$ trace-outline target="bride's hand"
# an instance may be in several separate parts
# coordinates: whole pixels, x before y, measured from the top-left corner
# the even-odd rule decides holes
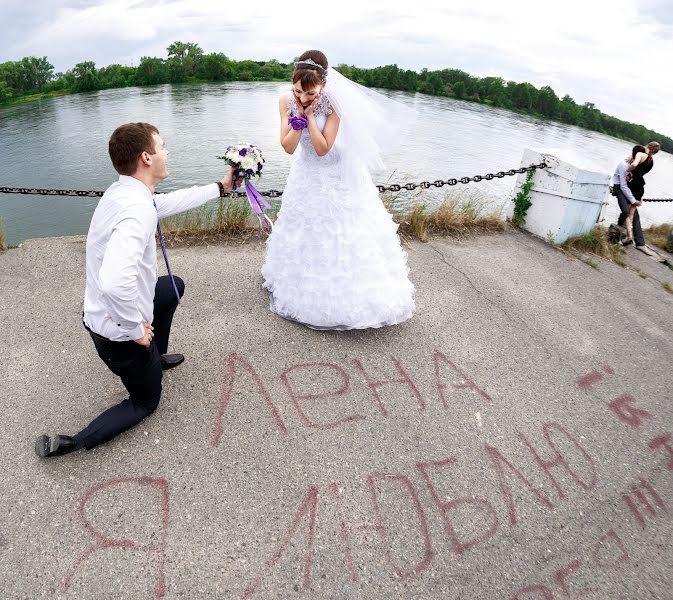
[[[296,116],[305,116],[305,110],[299,99],[295,95],[294,98],[296,106]]]
[[[318,103],[320,99],[320,95],[318,95],[305,110],[305,115],[307,118],[315,115],[315,111],[318,105]]]

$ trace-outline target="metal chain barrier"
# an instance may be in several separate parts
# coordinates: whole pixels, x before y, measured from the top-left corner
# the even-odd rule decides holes
[[[544,169],[550,167],[545,161],[541,163],[515,169],[482,175],[476,175],[472,177],[452,178],[447,180],[423,181],[416,183],[377,185],[379,193],[389,192],[412,191],[418,189],[440,188],[444,186],[454,186],[458,184],[467,184],[471,182],[489,181],[498,178],[526,173],[538,169]],[[0,193],[52,196],[101,197],[104,192],[88,190],[71,190],[13,187],[0,187]],[[282,196],[283,191],[272,189],[261,193],[264,197],[277,198]],[[225,197],[234,197],[238,198],[245,197],[247,193],[240,191],[225,193]],[[673,202],[673,198],[654,198],[652,199],[643,199],[644,202]]]
[[[96,197],[103,197],[104,191],[88,190],[71,190],[39,188],[7,187],[0,187],[0,193],[13,194],[52,196]],[[273,198],[282,197],[282,191],[278,190],[270,190],[265,192],[260,192],[262,195]],[[246,192],[237,191],[235,192],[225,193],[225,197],[246,197]]]
[[[538,164],[505,171],[500,171],[496,173],[488,173],[484,175],[476,175],[472,177],[453,178],[446,180],[436,180],[433,182],[423,181],[418,184],[412,183],[408,183],[403,185],[397,184],[392,184],[388,186],[379,185],[377,186],[379,193],[383,193],[387,191],[398,192],[403,190],[412,191],[418,188],[424,189],[428,189],[433,186],[437,188],[445,186],[454,186],[459,183],[463,184],[467,184],[471,182],[479,182],[483,180],[490,180],[527,172],[534,171],[537,169],[543,169],[548,167],[548,163],[542,162]]]
[[[547,164],[543,162],[536,165],[481,175],[477,175],[473,177],[463,177],[459,179],[437,180],[433,182],[423,181],[419,183],[393,184],[387,186],[377,185],[379,193],[390,191],[396,192],[404,190],[412,191],[418,188],[425,189],[432,187],[453,186],[459,183],[466,184],[472,182],[495,179],[545,168],[547,168]],[[34,195],[55,196],[101,197],[104,192],[85,190],[69,190],[15,187],[0,187],[0,193],[23,194]],[[260,192],[264,197],[277,198],[282,196],[282,190],[272,190]],[[237,191],[224,194],[227,197],[246,197],[246,192]]]

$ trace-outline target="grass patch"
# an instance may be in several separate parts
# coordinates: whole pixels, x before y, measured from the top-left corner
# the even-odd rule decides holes
[[[3,221],[0,217],[0,251],[3,251],[7,249],[6,243],[6,239]]]
[[[392,196],[384,194],[382,200],[399,226],[400,236],[426,241],[430,235],[447,235],[462,237],[474,234],[501,232],[506,228],[506,223],[490,199],[477,193],[464,192],[451,195],[432,212],[422,200],[422,194],[412,210],[406,214],[396,211],[393,206],[395,200]],[[162,220],[162,230],[168,245],[218,242],[235,238],[243,241],[257,236],[256,220],[252,215],[249,205],[245,199],[231,200],[221,197],[217,202],[204,205],[196,209],[167,218]],[[277,209],[266,212],[275,221]]]
[[[661,284],[664,289],[671,294],[673,294],[673,287],[667,282],[662,282],[662,284]]]
[[[598,256],[610,260],[623,267],[628,266],[623,258],[624,251],[621,246],[609,242],[606,228],[597,225],[594,229],[583,235],[567,239],[560,247],[562,249],[570,251],[574,253],[578,252]]]
[[[48,92],[40,92],[28,95],[12,98],[8,101],[0,103],[0,106],[6,106],[19,104],[50,98],[68,95],[72,93],[70,90],[55,90]]]
[[[437,207],[431,212],[422,201],[417,202],[411,212],[406,214],[401,214],[393,210],[393,216],[400,226],[400,233],[425,242],[431,235],[448,235],[456,237],[463,237],[480,233],[489,233],[502,232],[507,226],[499,211],[494,211],[493,202],[479,193],[469,192],[461,192],[449,196]]]
[[[249,204],[243,199],[232,200],[221,198],[215,203],[210,203],[193,210],[170,217],[162,220],[162,228],[166,241],[171,245],[186,243],[215,241],[237,237],[244,240],[257,233],[257,228],[253,226]],[[268,211],[272,221],[275,216],[274,211]]]
[[[668,252],[673,253],[673,243],[669,242],[669,237],[673,228],[673,224],[667,223],[653,226],[644,231],[647,237],[648,242]]]

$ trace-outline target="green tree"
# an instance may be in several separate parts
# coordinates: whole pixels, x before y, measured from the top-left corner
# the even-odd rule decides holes
[[[37,57],[32,56],[25,57],[16,65],[20,72],[21,88],[21,92],[30,92],[42,89],[53,77],[53,65],[49,63],[47,57]]]
[[[448,95],[448,84],[443,79],[439,72],[434,71],[425,74],[421,73],[421,81],[419,82],[418,91],[433,95],[444,96]]]
[[[461,81],[457,81],[452,84],[451,88],[454,96],[459,99],[465,99],[467,96],[467,91],[465,83]]]
[[[536,108],[538,112],[550,118],[557,118],[560,112],[560,101],[553,89],[549,86],[545,86],[540,89],[537,98]]]
[[[21,66],[19,62],[10,61],[0,64],[0,81],[4,82],[7,88],[11,91],[13,96],[17,96],[22,94],[24,90],[23,91],[21,72]]]
[[[168,57],[168,65],[171,82],[185,82],[194,77],[198,69],[203,56],[203,51],[198,44],[189,42],[185,43],[178,41],[169,45],[167,49]]]
[[[125,87],[136,84],[137,73],[137,69],[133,67],[124,66],[117,64],[113,64],[98,70],[99,84],[102,89]]]
[[[580,111],[581,117],[580,125],[588,129],[591,129],[597,131],[601,131],[601,125],[600,112],[593,103],[588,102],[583,104]]]
[[[14,95],[13,91],[5,81],[0,80],[0,103],[6,102],[12,99],[13,95]]]
[[[565,95],[561,101],[559,107],[559,117],[561,121],[570,124],[578,124],[580,120],[580,108],[569,95]]]
[[[95,66],[95,62],[91,61],[86,61],[78,64],[73,68],[72,73],[74,80],[74,91],[81,92],[90,91],[100,89],[100,82],[97,71]]]
[[[353,76],[351,67],[345,64],[341,64],[337,66],[334,68],[345,77],[349,79],[353,79]]]
[[[507,94],[514,108],[531,113],[537,102],[538,90],[531,83],[517,83],[509,80],[506,87]]]
[[[150,85],[164,83],[169,81],[168,69],[165,61],[159,58],[145,56],[140,59],[140,63],[136,70],[136,80],[139,85]]]
[[[200,64],[197,74],[198,78],[209,81],[227,81],[232,80],[234,71],[231,61],[222,53],[211,53],[204,56]]]
[[[239,62],[235,63],[235,78],[240,81],[251,81],[257,79],[259,75],[260,66],[257,62],[249,60]]]
[[[505,84],[503,79],[498,77],[488,77],[481,79],[478,85],[479,95],[482,102],[494,105],[495,106],[503,106],[507,103],[507,98],[505,90]]]
[[[292,70],[289,66],[281,63],[274,59],[266,62],[264,66],[270,69],[272,74],[270,78],[276,79],[280,79],[284,80],[290,78]]]

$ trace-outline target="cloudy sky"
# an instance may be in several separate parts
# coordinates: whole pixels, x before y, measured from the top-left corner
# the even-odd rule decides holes
[[[323,49],[333,64],[345,63],[365,67],[395,63],[406,69],[457,67],[477,76],[493,76],[551,86],[559,96],[570,94],[578,103],[593,102],[601,111],[641,124],[673,137],[673,2],[669,0],[562,0],[553,2],[470,0],[415,0],[308,2],[256,0],[249,2],[205,0],[0,0],[0,63],[30,55],[47,56],[59,72],[87,59],[102,67],[114,63],[137,65],[141,55],[166,57],[166,48],[172,41],[197,42],[205,52],[223,52],[232,59],[277,59],[286,63],[307,48]]]

